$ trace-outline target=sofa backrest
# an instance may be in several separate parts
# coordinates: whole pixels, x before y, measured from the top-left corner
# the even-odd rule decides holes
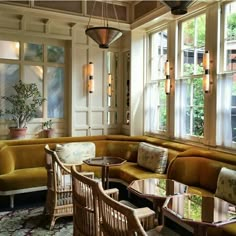
[[[168,148],[168,157],[167,166],[170,162],[170,161],[176,157],[176,155],[190,147],[190,146],[167,141],[163,139],[145,136],[106,135],[99,136],[71,137],[62,137],[48,138],[36,139],[14,140],[5,140],[0,143],[0,174],[8,173],[16,169],[27,168],[41,166],[45,166],[45,155],[44,148],[47,143],[51,149],[55,148],[56,144],[59,144],[71,142],[93,142],[96,146],[96,156],[115,156],[124,158],[129,161],[133,162],[137,162],[137,158],[138,148],[140,142],[146,142],[154,145],[161,146]]]
[[[190,149],[186,151],[179,153],[175,159],[170,163],[167,174],[168,178],[176,180],[190,186],[199,187],[207,190],[215,194],[216,189],[218,176],[220,171],[222,167],[225,167],[236,170],[236,160],[235,155],[222,152],[218,151],[199,149]]]

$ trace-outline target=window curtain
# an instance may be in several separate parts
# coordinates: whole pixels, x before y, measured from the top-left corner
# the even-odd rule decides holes
[[[187,108],[186,110],[187,96],[187,80],[182,79],[180,80],[176,80],[175,91],[175,133],[175,137],[180,138],[186,138],[186,127],[187,121],[186,116]]]
[[[233,146],[232,145],[232,135],[231,114],[231,110],[232,88],[232,74],[222,74],[224,75],[219,75],[217,81],[217,113],[216,124],[217,128],[216,141],[217,145],[229,147]]]
[[[146,84],[145,90],[144,105],[144,121],[145,119],[144,126],[144,131],[147,132],[153,133],[157,132],[157,112],[158,98],[157,94],[158,94],[157,84],[156,82],[154,83],[150,83]]]

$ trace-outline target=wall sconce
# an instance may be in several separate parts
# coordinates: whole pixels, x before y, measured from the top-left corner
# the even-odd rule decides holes
[[[203,65],[205,73],[203,77],[203,89],[207,94],[210,90],[210,56],[209,51],[205,51],[205,54],[203,56]]]
[[[88,89],[89,93],[93,93],[94,91],[94,78],[93,80],[94,72],[94,64],[91,62],[90,61],[87,67],[88,77]]]
[[[171,83],[170,78],[170,73],[169,62],[170,61],[166,60],[165,65],[165,74],[166,78],[165,83],[165,91],[166,95],[169,95],[170,93],[171,84],[170,81]]]
[[[107,93],[110,98],[112,95],[112,78],[110,72],[108,75],[108,84]]]

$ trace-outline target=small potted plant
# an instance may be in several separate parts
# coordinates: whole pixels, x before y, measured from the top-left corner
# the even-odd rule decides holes
[[[36,116],[38,110],[43,103],[46,99],[42,97],[42,96],[36,84],[34,83],[25,83],[20,80],[12,87],[15,91],[14,93],[8,96],[2,96],[1,99],[5,100],[5,109],[0,109],[0,116],[4,116],[8,119],[14,122],[13,126],[9,127],[10,133],[10,138],[17,139],[24,138],[27,130],[27,126],[28,122]]]
[[[44,137],[51,138],[53,136],[54,130],[52,127],[53,122],[52,121],[51,119],[42,123],[44,133]]]

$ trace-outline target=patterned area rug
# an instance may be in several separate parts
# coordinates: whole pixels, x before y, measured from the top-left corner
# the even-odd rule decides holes
[[[0,236],[26,236],[24,235],[31,236],[53,236],[51,235],[60,236],[73,236],[73,221],[72,217],[67,217],[59,218],[56,222],[54,227],[52,231],[48,230],[49,222],[48,218],[43,215],[43,207],[39,207],[35,208],[32,208],[16,210],[14,211],[0,212]]]

